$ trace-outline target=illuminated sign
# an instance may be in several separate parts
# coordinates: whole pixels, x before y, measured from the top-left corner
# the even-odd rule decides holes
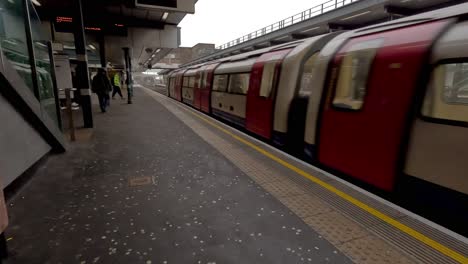
[[[114,21],[107,21],[103,20],[105,21],[100,21],[96,22],[92,21],[85,21],[84,29],[86,33],[91,34],[101,34],[103,33],[111,35],[126,36],[127,34],[127,29],[125,24],[121,23],[119,24],[120,20]],[[63,14],[60,16],[56,16],[53,21],[54,25],[55,32],[61,32],[72,33],[76,30],[76,20],[71,16],[65,16],[69,14]]]
[[[85,30],[96,31],[101,31],[101,28],[99,27],[85,27]]]
[[[58,16],[57,18],[56,16],[56,23],[71,23],[73,22],[73,18],[71,17]]]

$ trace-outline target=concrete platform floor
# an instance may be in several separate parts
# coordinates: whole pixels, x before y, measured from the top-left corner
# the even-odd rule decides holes
[[[9,202],[10,225],[6,231],[11,256],[6,263],[230,263],[351,263],[349,259],[287,208],[252,180],[214,148],[209,145],[165,108],[137,88],[133,105],[128,105],[123,101],[113,99],[109,113],[101,114],[95,106],[95,128],[92,135],[80,137],[78,142],[70,144],[69,151],[64,154],[51,156],[38,168],[33,179],[26,184]]]

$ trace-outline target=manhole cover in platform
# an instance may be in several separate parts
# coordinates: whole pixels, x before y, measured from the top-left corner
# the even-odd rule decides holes
[[[129,178],[129,186],[137,186],[150,185],[152,182],[151,177],[147,176],[143,176],[141,177],[133,177]]]

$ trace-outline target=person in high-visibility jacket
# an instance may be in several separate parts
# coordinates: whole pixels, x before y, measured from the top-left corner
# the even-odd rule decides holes
[[[116,93],[118,93],[120,95],[121,99],[125,99],[124,98],[121,91],[121,83],[120,72],[116,72],[113,78],[113,88],[112,99],[114,99]]]

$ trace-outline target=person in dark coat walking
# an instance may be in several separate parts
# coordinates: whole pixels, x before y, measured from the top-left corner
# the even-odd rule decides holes
[[[102,112],[105,113],[106,111],[107,106],[109,106],[109,101],[110,97],[109,94],[112,90],[112,86],[107,76],[106,70],[102,68],[101,67],[98,71],[97,75],[93,78],[92,83],[92,91],[98,96],[99,102],[100,107]]]

